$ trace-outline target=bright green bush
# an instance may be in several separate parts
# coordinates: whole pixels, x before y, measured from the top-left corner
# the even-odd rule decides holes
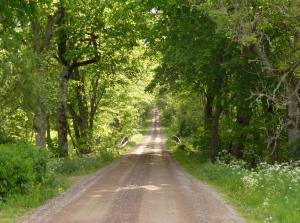
[[[35,186],[42,183],[46,180],[48,171],[47,166],[49,158],[48,152],[40,149],[32,145],[26,144],[7,144],[5,145],[0,145],[0,198],[2,199],[6,197],[11,194],[21,194],[25,193],[29,191]]]

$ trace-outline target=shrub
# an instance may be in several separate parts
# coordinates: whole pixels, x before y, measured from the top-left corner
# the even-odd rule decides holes
[[[16,141],[11,137],[7,136],[5,133],[0,130],[0,144],[4,144],[13,143]]]
[[[98,169],[112,160],[116,155],[113,151],[105,150],[100,150],[99,154],[95,155],[87,155],[79,157],[77,156],[70,158],[62,158],[56,165],[56,171],[54,172],[67,175],[73,175],[85,173],[88,173],[97,169]]]
[[[22,194],[27,192],[31,190],[34,186],[42,183],[46,180],[48,171],[47,166],[49,158],[47,151],[38,148],[32,145],[26,144],[19,144],[14,144],[0,145],[0,198],[3,199],[11,194]]]

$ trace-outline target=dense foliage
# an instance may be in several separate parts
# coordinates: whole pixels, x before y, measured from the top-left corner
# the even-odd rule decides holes
[[[183,1],[161,2],[155,6],[157,18],[160,22],[155,25],[153,30],[159,30],[159,35],[165,37],[155,41],[149,40],[149,45],[160,52],[161,62],[156,69],[156,76],[148,87],[149,91],[158,91],[159,101],[164,111],[163,115],[169,123],[177,136],[203,151],[214,161],[220,152],[225,150],[234,157],[245,160],[253,166],[261,162],[290,161],[299,159],[299,72],[299,32],[296,11],[299,1]]]
[[[49,176],[48,163],[49,165],[49,154],[45,150],[41,150],[37,147],[24,144],[11,144],[9,145],[1,145],[0,148],[1,153],[0,160],[0,199],[3,199],[7,196],[16,193],[25,193],[29,191],[34,187],[45,182]]]
[[[139,125],[152,100],[151,96],[143,91],[151,77],[151,70],[146,65],[152,66],[153,60],[143,57],[146,47],[141,40],[141,24],[137,21],[144,21],[147,16],[136,12],[129,2],[125,4],[121,1],[110,2],[104,1],[100,4],[93,1],[58,1],[4,1],[0,9],[0,65],[0,81],[2,86],[0,94],[1,138],[2,143],[13,140],[19,140],[29,143],[35,141],[37,146],[49,149],[58,156],[66,156],[74,154],[89,154],[97,149],[116,146],[124,136],[129,136],[133,134],[132,130]]]

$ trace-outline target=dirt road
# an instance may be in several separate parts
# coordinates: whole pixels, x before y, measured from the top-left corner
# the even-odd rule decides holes
[[[63,195],[48,202],[24,220],[21,222],[32,223],[201,223],[218,223],[245,222],[232,208],[225,204],[221,197],[212,189],[195,179],[183,170],[164,148],[164,138],[163,133],[159,127],[159,117],[156,111],[154,112],[151,131],[144,137],[141,144],[136,147],[133,151],[116,160],[110,165],[94,174],[81,179],[78,183]]]

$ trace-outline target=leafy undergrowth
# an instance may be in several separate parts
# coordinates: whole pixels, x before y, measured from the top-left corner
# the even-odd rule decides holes
[[[85,175],[94,172],[99,169],[108,164],[115,158],[118,156],[118,153],[114,151],[102,151],[101,154],[95,155],[81,156],[77,156],[70,158],[66,158],[59,160],[57,159],[53,160],[53,166],[55,166],[56,173],[67,176],[72,176]]]
[[[63,192],[74,183],[69,176],[77,176],[91,173],[110,163],[117,155],[117,153],[113,154],[108,152],[102,152],[102,155],[93,155],[85,157],[78,157],[63,159],[49,158],[47,165],[47,176],[43,182],[39,183],[31,182],[26,186],[26,184],[22,187],[30,187],[25,191],[13,192],[3,197],[1,202],[0,200],[0,222],[7,223],[13,222],[17,219],[43,203],[47,200]],[[22,176],[15,180],[17,182],[29,174],[20,169],[15,172]],[[13,186],[9,186],[10,189]]]
[[[214,164],[205,160],[201,154],[195,152],[173,149],[173,153],[176,158],[188,172],[207,183],[216,187],[232,205],[236,207],[250,222],[263,222],[298,223],[300,218],[300,169],[299,164],[280,164],[270,165],[262,162],[257,168],[249,170],[244,167],[246,163],[239,161],[232,161],[230,164],[220,161]]]
[[[24,144],[14,144],[0,145],[0,223],[10,223],[15,221],[49,199],[62,193],[74,183],[73,176],[77,176],[89,174],[96,171],[112,162],[112,160],[118,157],[140,142],[151,122],[147,121],[137,130],[135,134],[130,137],[130,141],[124,148],[118,149],[103,149],[94,154],[85,156],[77,156],[69,158],[51,158],[51,154],[45,150],[41,150],[32,145]]]
[[[27,213],[32,209],[37,207],[47,200],[63,192],[70,186],[70,182],[64,177],[60,175],[54,177],[46,182],[42,185],[36,186],[28,193],[24,194],[15,194],[8,197],[5,202],[0,202],[0,223],[8,223],[15,222],[19,218]]]

